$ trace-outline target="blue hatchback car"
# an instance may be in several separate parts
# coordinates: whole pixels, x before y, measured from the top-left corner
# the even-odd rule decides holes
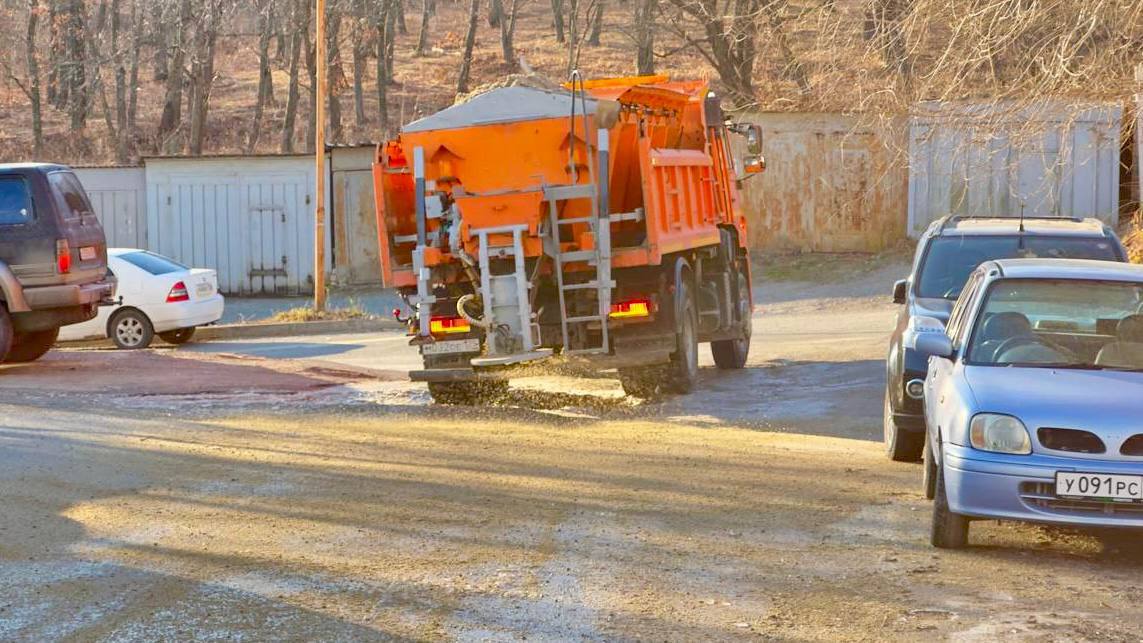
[[[1017,259],[985,262],[972,274],[945,327],[935,321],[915,339],[916,349],[931,357],[924,392],[927,439],[924,453],[926,495],[934,500],[931,542],[939,548],[965,547],[972,519],[1007,519],[1064,525],[1143,528],[1143,266],[1079,260]]]

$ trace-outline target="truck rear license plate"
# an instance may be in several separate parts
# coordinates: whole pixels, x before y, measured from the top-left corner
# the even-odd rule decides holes
[[[470,339],[440,341],[422,345],[422,355],[436,355],[466,353],[479,353],[481,348],[479,339],[474,338]]]
[[[1059,497],[1105,500],[1124,502],[1143,502],[1143,476],[1058,472],[1056,479],[1056,493]]]

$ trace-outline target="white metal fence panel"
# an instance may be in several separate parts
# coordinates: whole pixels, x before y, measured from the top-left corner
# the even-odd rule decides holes
[[[147,235],[145,203],[146,185],[144,168],[138,167],[115,167],[111,168],[76,168],[75,172],[89,196],[94,210],[104,229],[109,247],[147,248]]]
[[[1021,215],[1095,217],[1114,225],[1118,222],[1121,107],[1108,105],[1078,107],[1061,103],[1015,108],[988,105],[922,106],[910,124],[908,229],[911,237],[920,236],[932,221],[949,214],[1011,216]]]
[[[312,292],[314,264],[313,163],[309,157],[238,157],[187,159],[147,159],[148,221],[152,231],[151,249],[190,265],[217,269],[222,291],[231,294],[298,294]],[[327,235],[327,270],[330,243]]]

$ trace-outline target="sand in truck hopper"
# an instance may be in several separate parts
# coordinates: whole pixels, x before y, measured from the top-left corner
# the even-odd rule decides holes
[[[692,390],[697,380],[698,343],[709,342],[719,368],[743,368],[749,351],[752,303],[745,220],[739,208],[740,181],[763,170],[759,127],[727,121],[718,100],[705,81],[673,82],[662,76],[573,82],[558,90],[518,86],[494,89],[403,127],[397,139],[380,144],[373,169],[383,282],[398,289],[412,311],[406,319],[413,344],[420,346],[425,368],[413,373],[439,402],[467,403],[504,391],[514,371],[560,354],[602,370],[616,369],[627,393],[641,397]],[[748,154],[735,162],[730,135],[740,135]]]

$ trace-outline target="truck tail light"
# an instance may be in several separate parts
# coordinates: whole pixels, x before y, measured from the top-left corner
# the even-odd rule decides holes
[[[168,295],[166,301],[168,303],[175,303],[189,301],[189,294],[184,282],[180,281],[173,286]]]
[[[431,318],[430,323],[430,333],[434,335],[443,335],[467,333],[471,331],[471,326],[463,317],[452,317],[436,316]]]
[[[650,300],[645,298],[639,298],[619,302],[611,305],[609,318],[618,319],[649,318],[652,313],[652,304]]]
[[[66,274],[70,273],[72,260],[70,246],[67,240],[63,239],[58,239],[56,245],[57,270],[59,274]]]

